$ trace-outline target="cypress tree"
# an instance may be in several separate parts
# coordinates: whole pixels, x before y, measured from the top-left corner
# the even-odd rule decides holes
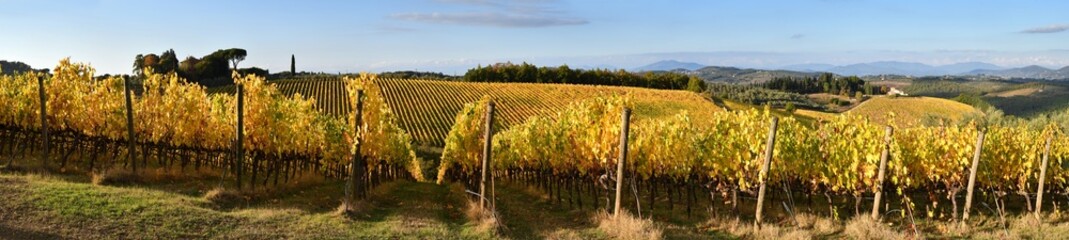
[[[291,55],[291,74],[296,75],[295,66],[295,55]]]

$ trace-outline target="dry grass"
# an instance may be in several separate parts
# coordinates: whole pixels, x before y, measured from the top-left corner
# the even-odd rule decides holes
[[[141,179],[146,182],[159,182],[183,180],[200,180],[218,178],[222,175],[218,170],[207,168],[202,168],[195,170],[176,168],[154,168],[152,169],[145,169],[138,172],[136,174],[141,176]]]
[[[893,229],[882,223],[876,221],[866,216],[859,216],[847,222],[844,228],[843,234],[849,238],[854,239],[887,239],[891,240],[898,239],[905,239],[907,236]]]
[[[498,216],[498,214],[491,209],[480,207],[478,201],[468,201],[467,207],[464,209],[464,213],[469,220],[474,223],[476,232],[482,234],[494,234],[501,226]]]
[[[598,212],[594,217],[594,222],[596,222],[599,230],[616,239],[645,239],[654,240],[663,238],[663,230],[648,219],[643,219],[637,218],[626,211],[621,210],[620,215],[615,217],[607,212],[603,211]]]
[[[246,201],[248,199],[240,192],[236,191],[222,188],[216,188],[209,191],[205,194],[204,199],[221,206],[235,206],[241,203]]]
[[[760,227],[755,226],[753,222],[744,222],[734,218],[720,217],[714,217],[706,222],[706,228],[726,233],[733,236],[745,239],[768,240],[776,240],[780,239],[791,240],[813,239],[817,237],[811,232],[801,228],[791,227],[784,227],[774,224],[768,223],[764,224]],[[831,220],[814,218],[812,219],[803,219],[799,220],[800,223],[804,221],[808,223],[809,227],[816,228],[816,227],[827,228],[824,221],[831,222]]]
[[[352,206],[349,207],[347,212],[346,204],[344,201],[338,206],[334,212],[335,215],[340,216],[351,216],[349,217],[360,215],[368,212],[375,209],[373,205],[367,201],[359,200],[352,203]]]
[[[830,235],[842,230],[842,226],[837,222],[829,218],[821,217],[812,214],[804,213],[798,213],[795,218],[799,228],[811,231],[815,235]]]
[[[122,168],[113,168],[100,172],[94,172],[91,176],[91,180],[92,184],[100,186],[101,185],[121,185],[137,183],[142,181],[142,177],[134,173],[129,170]]]
[[[1052,224],[1047,221],[1041,222],[1034,217],[1034,215],[1026,214],[1009,220],[1010,224],[1008,231],[1010,234],[1009,238],[1032,239],[1064,239],[1069,237],[1069,224],[1066,223]]]
[[[119,185],[139,183],[155,183],[194,180],[200,180],[215,179],[220,177],[221,173],[216,170],[208,168],[202,168],[198,170],[185,170],[178,168],[159,168],[145,169],[135,172],[125,168],[119,167],[115,167],[99,172],[95,172],[91,174],[91,180],[94,185]]]

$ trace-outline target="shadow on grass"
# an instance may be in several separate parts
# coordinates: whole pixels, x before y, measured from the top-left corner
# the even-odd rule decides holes
[[[63,239],[63,237],[55,234],[37,231],[12,228],[2,224],[0,224],[0,238],[11,239]]]
[[[583,210],[570,208],[566,206],[555,204],[544,194],[518,183],[502,183],[497,186],[498,210],[506,227],[501,233],[505,236],[512,239],[526,239],[595,238],[605,238],[595,236],[597,226],[591,221],[593,212],[588,203]]]

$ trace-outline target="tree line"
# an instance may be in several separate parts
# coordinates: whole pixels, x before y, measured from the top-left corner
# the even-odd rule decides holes
[[[420,79],[443,80],[459,80],[462,78],[458,76],[449,75],[438,72],[434,72],[412,71],[400,71],[382,72],[377,74],[379,78],[398,79]]]
[[[847,96],[861,92],[867,95],[886,93],[888,91],[884,87],[867,84],[864,80],[856,76],[840,77],[836,77],[831,73],[823,73],[815,77],[795,78],[797,77],[776,77],[767,82],[758,85],[768,89],[804,94],[821,93],[835,94]]]
[[[38,72],[47,73],[51,70],[47,68],[39,69],[34,69],[29,65],[25,63],[17,61],[10,61],[0,60],[0,75],[12,75],[20,73],[33,72]]]
[[[463,77],[463,81],[476,82],[506,82],[529,83],[556,83],[625,86],[665,89],[688,90],[699,92],[705,90],[705,82],[699,78],[678,73],[666,72],[654,72],[634,73],[623,70],[615,70],[597,69],[591,70],[573,69],[564,64],[558,67],[539,67],[525,62],[520,64],[501,63],[485,66],[481,66],[468,70]]]
[[[238,69],[237,65],[247,57],[247,51],[240,48],[231,48],[229,49],[221,49],[200,58],[189,56],[180,62],[174,50],[170,49],[158,55],[153,53],[145,54],[138,54],[135,58],[133,65],[133,74],[140,76],[155,73],[165,74],[175,72],[181,77],[205,86],[217,86],[233,84],[231,77],[231,68],[243,74],[251,74],[265,76],[270,73],[266,70],[257,67]],[[147,72],[150,68],[152,72]]]
[[[773,90],[751,85],[745,85],[721,83],[713,83],[708,85],[707,93],[712,97],[722,99],[726,99],[753,105],[770,105],[774,107],[814,109],[823,110],[824,106],[813,101],[807,97],[798,93]]]

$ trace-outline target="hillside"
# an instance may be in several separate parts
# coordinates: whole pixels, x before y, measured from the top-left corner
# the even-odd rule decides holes
[[[1050,69],[1040,66],[1032,65],[1026,67],[998,70],[978,70],[964,73],[970,75],[983,75],[996,76],[1004,78],[1034,79],[1057,80],[1064,80],[1069,79],[1069,67],[1065,67],[1060,69]]]
[[[573,102],[598,96],[623,95],[630,95],[635,105],[635,120],[673,115],[684,110],[698,117],[721,109],[706,99],[692,92],[672,90],[658,90],[642,88],[557,84],[515,83],[482,83],[418,80],[384,79],[377,82],[391,108],[399,117],[401,127],[410,132],[418,143],[426,145],[443,146],[445,136],[452,127],[455,115],[462,109],[464,104],[474,102],[487,95],[495,99],[500,120],[506,127],[523,122],[529,117],[540,114],[550,114]]]
[[[944,98],[953,98],[963,94],[979,95],[984,100],[1009,115],[1021,117],[1029,117],[1055,110],[1059,110],[1069,106],[1069,83],[1053,81],[1020,82],[1008,81],[978,81],[956,80],[919,80],[909,82],[904,86],[898,86],[905,92],[914,96],[924,96]],[[875,84],[886,85],[879,82]]]
[[[869,117],[874,121],[882,123],[886,123],[888,118],[888,113],[892,112],[895,114],[894,119],[895,123],[900,126],[914,126],[925,122],[925,121],[942,119],[949,120],[960,120],[966,116],[972,114],[981,114],[981,112],[968,105],[954,101],[945,99],[928,97],[900,97],[896,98],[882,97],[875,97],[867,101],[863,102],[856,107],[843,114],[857,114]]]
[[[1026,117],[1032,117],[1037,115],[1053,111],[1062,110],[1069,106],[1069,87],[1067,84],[1050,82],[1052,83],[1029,83],[1017,85],[1011,88],[1006,88],[999,91],[989,93],[981,97],[986,101],[997,108],[1010,115]]]
[[[524,122],[528,117],[540,114],[550,114],[571,103],[598,96],[630,95],[635,105],[635,119],[652,118],[673,115],[684,109],[696,117],[723,109],[703,97],[691,92],[675,90],[660,90],[643,88],[561,84],[460,82],[431,80],[381,79],[377,82],[391,108],[399,117],[401,127],[411,134],[418,145],[443,146],[445,137],[453,125],[455,116],[466,103],[474,102],[488,95],[496,99],[499,119],[505,127]],[[316,108],[322,112],[336,116],[342,116],[352,110],[346,102],[344,83],[340,78],[316,78],[312,79],[293,79],[272,81],[284,95],[299,95],[316,99]],[[209,89],[213,93],[233,93],[233,86]]]
[[[800,78],[816,76],[819,73],[796,72],[798,71],[776,70],[746,69],[731,67],[708,66],[697,70],[689,71],[674,71],[696,76],[704,80],[712,82],[741,83],[762,83],[770,80],[775,77],[789,77]]]
[[[299,94],[304,97],[317,100],[315,106],[320,112],[335,116],[342,116],[348,113],[351,109],[347,101],[344,82],[340,78],[334,77],[313,77],[311,78],[288,79],[268,81],[269,83],[276,86],[282,94],[289,96]],[[226,93],[233,94],[235,90],[233,85],[217,87],[207,89],[208,94],[215,94]]]

